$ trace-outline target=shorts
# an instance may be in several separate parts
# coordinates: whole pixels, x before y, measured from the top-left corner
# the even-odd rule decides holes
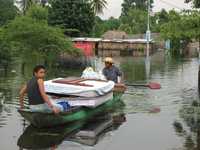
[[[29,105],[29,107],[32,112],[49,112],[47,113],[53,112],[51,108],[49,107],[47,103],[43,103],[45,104],[31,105]],[[64,111],[64,107],[63,109],[62,105],[56,103],[55,101],[51,100],[50,100],[53,106],[57,108],[62,112]]]

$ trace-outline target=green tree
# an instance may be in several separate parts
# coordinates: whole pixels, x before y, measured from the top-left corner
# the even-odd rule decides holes
[[[129,34],[133,34],[133,30],[131,26],[128,24],[121,24],[119,28],[119,30],[123,31]]]
[[[120,20],[113,17],[108,18],[110,19],[104,21],[104,32],[107,32],[109,30],[118,30],[118,29],[120,25]]]
[[[13,0],[0,0],[0,26],[7,24],[9,21],[14,19],[17,14],[17,10],[18,11],[16,7],[15,5],[14,7],[14,3]]]
[[[95,24],[93,36],[97,37],[101,37],[103,33],[104,34],[106,31],[111,30],[117,30],[119,28],[120,24],[120,20],[115,18],[111,17],[107,20],[103,20],[99,17],[97,16],[95,20],[97,20],[94,22],[96,22]]]
[[[192,2],[194,7],[196,8],[200,8],[200,0],[185,0],[186,3]]]
[[[174,11],[174,10],[169,12],[169,21],[165,23],[161,26],[161,35],[165,40],[170,39],[171,43],[171,54],[176,56],[180,54],[180,50],[181,46],[180,41],[184,39],[183,32],[182,33],[181,19],[181,15],[177,12]]]
[[[3,33],[3,38],[11,47],[11,49],[15,55],[19,56],[26,62],[33,61],[37,62],[40,60],[48,61],[53,63],[58,58],[60,54],[64,52],[70,54],[78,54],[78,50],[74,49],[69,39],[67,39],[60,28],[54,27],[49,26],[46,20],[48,16],[47,9],[40,6],[33,5],[26,14],[25,16],[21,16],[17,17],[4,28]]]
[[[47,4],[48,0],[15,0],[15,1],[19,6],[23,14],[25,14],[32,5],[37,4],[43,6],[43,7]]]
[[[160,10],[162,11],[156,13],[151,19],[152,24],[151,29],[153,32],[160,32],[160,27],[165,23],[169,22],[169,16],[168,12],[164,9]]]
[[[3,30],[4,29],[0,28],[0,66],[6,67],[4,68],[6,69],[8,65],[11,61],[11,55],[10,46],[4,39],[3,34]]]
[[[25,14],[28,9],[34,4],[37,2],[34,0],[16,0],[16,3],[20,6],[20,10],[21,9],[23,14]]]
[[[185,49],[188,43],[194,39],[198,40],[200,41],[200,19],[200,15],[198,11],[193,11],[188,13],[184,13],[180,14],[174,11],[170,11],[169,14],[169,22],[166,23],[161,26],[161,34],[164,39],[170,39],[172,44],[172,50],[171,48],[172,54],[179,54],[180,50],[180,49],[187,50]]]
[[[35,20],[39,21],[43,21],[47,23],[48,17],[48,9],[46,8],[44,8],[38,5],[34,4],[33,4],[26,14],[26,16]]]
[[[168,12],[164,9],[161,10],[161,11],[155,14],[155,18],[156,18],[159,24],[161,24],[165,23],[169,21],[169,17]]]
[[[91,0],[91,4],[92,8],[93,9],[95,14],[97,15],[98,14],[102,14],[103,13],[103,9],[106,8],[107,2],[106,0]]]
[[[98,16],[96,16],[95,19],[95,25],[93,29],[93,33],[92,31],[91,36],[97,37],[101,37],[101,36],[104,32],[104,21]]]
[[[104,30],[102,25],[101,27],[98,21],[100,20],[98,19],[102,20],[97,16],[99,14],[103,14],[103,9],[106,8],[107,2],[106,0],[90,0],[91,6],[94,12],[94,13],[96,16],[95,17],[95,23],[94,23],[95,25],[93,26],[92,35],[93,36],[97,37],[101,35],[103,30]]]
[[[147,26],[147,12],[139,9],[130,9],[127,15],[126,16],[122,16],[120,19],[121,19],[121,24],[119,28],[121,30],[126,32],[130,34],[145,33]]]
[[[122,11],[121,16],[125,16],[128,15],[129,10],[135,8],[133,9],[137,8],[135,9],[147,10],[147,8],[148,0],[124,0],[122,4]],[[153,1],[154,0],[150,0],[151,6],[152,8]]]
[[[192,39],[196,39],[196,41],[199,41],[199,50],[200,48],[200,15],[199,11],[193,11],[189,13],[189,16],[188,14],[183,16],[182,19],[182,26],[186,29],[182,32],[186,33],[184,34],[187,35],[189,39],[190,37],[191,41]]]
[[[48,3],[48,0],[40,0],[40,2],[43,7],[47,5],[46,4]]]
[[[49,24],[59,26],[63,28],[64,29],[74,29],[78,30],[84,35],[88,34],[92,31],[94,24],[95,17],[93,9],[91,8],[91,4],[89,1],[81,0],[75,0],[71,1],[67,0],[54,0],[52,1],[51,2],[51,7],[49,10]]]

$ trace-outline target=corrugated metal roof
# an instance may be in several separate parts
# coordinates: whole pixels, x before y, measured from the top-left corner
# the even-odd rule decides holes
[[[83,41],[88,42],[114,42],[121,43],[125,42],[130,43],[145,43],[148,41],[145,39],[110,39],[96,38],[88,38],[82,37],[80,38],[73,38],[72,41],[77,42],[81,42],[79,41],[85,42]],[[155,41],[151,40],[150,43],[151,41],[151,43]]]
[[[100,38],[91,38],[81,37],[79,38],[72,38],[72,41],[82,41],[93,42],[97,42],[103,40]]]

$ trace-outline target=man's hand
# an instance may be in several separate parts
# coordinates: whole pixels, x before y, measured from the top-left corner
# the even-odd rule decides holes
[[[121,83],[121,78],[122,77],[118,76],[117,81],[117,83]]]
[[[58,107],[53,106],[52,109],[54,113],[55,114],[59,114],[60,113],[60,109],[56,108]]]

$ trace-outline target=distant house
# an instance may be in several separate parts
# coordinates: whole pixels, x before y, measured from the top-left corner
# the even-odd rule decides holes
[[[85,37],[73,38],[72,40],[74,44],[75,47],[81,49],[83,52],[85,56],[100,56],[104,57],[109,56],[113,57],[116,56],[136,56],[134,57],[140,56],[144,56],[146,55],[146,51],[147,45],[146,47],[147,40],[144,38],[140,38],[134,39],[129,37],[125,32],[119,31],[108,31],[101,37],[103,38],[89,38]],[[156,50],[157,49],[154,41],[151,40],[150,43],[150,54],[154,53]],[[144,34],[140,34],[143,35],[144,37]]]
[[[107,31],[107,32],[103,34],[102,38],[105,39],[127,39],[128,38],[128,34],[127,36],[126,32],[115,30],[111,31]]]

